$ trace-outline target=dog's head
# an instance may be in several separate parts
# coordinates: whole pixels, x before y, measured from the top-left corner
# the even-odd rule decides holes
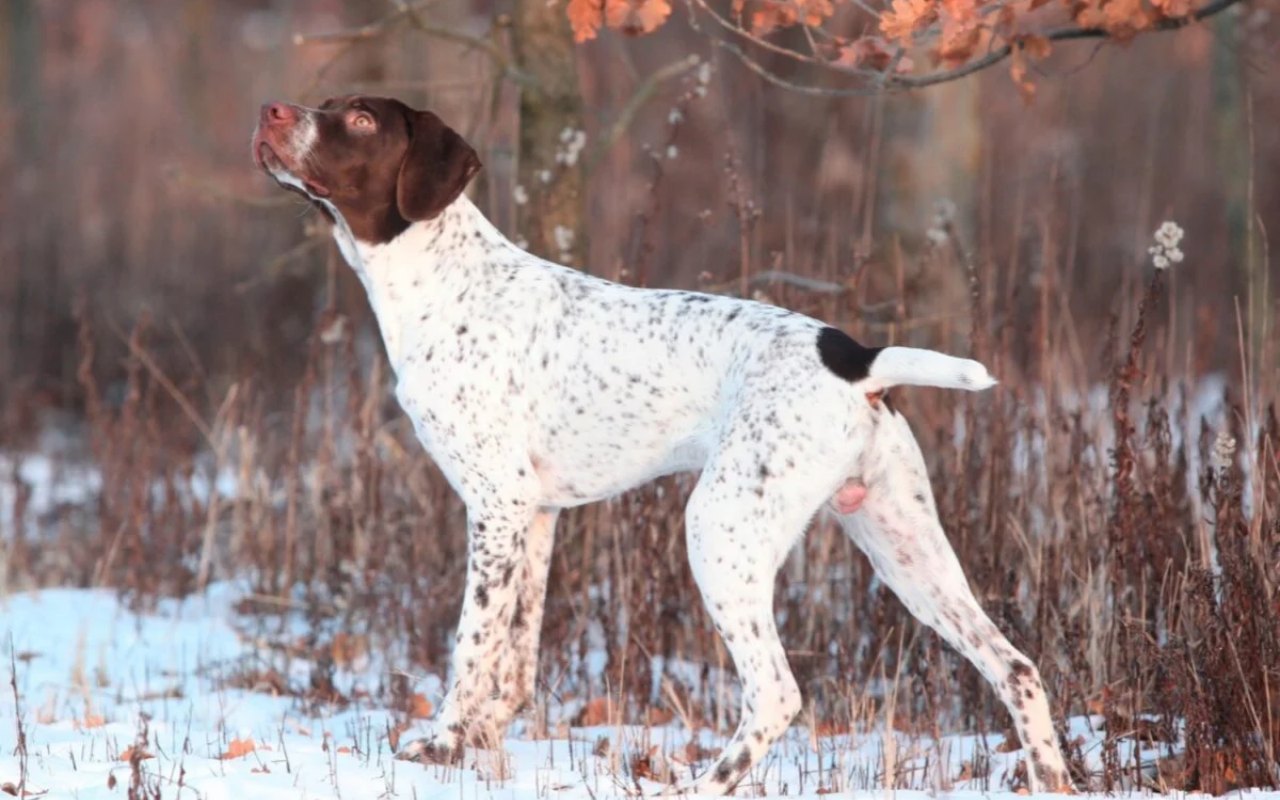
[[[285,103],[263,104],[253,139],[253,152],[256,163],[287,188],[301,192],[328,213],[340,215],[357,240],[374,244],[390,241],[413,222],[435,218],[457,198],[481,166],[474,148],[432,112],[415,110],[392,98],[354,96],[330,99],[316,109]]]

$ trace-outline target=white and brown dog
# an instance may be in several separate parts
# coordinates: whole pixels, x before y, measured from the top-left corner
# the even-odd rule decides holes
[[[905,419],[881,398],[888,387],[909,384],[980,390],[996,383],[980,363],[906,347],[868,348],[820,321],[762,303],[692,292],[641,289],[619,285],[540,259],[507,240],[462,193],[481,165],[473,148],[435,115],[386,98],[346,97],[313,109],[280,103],[263,106],[253,145],[255,160],[281,184],[305,194],[331,219],[338,246],[365,286],[398,381],[397,396],[422,442],[467,506],[469,546],[466,588],[447,693],[431,735],[408,746],[400,756],[416,760],[456,760],[467,743],[503,730],[533,692],[549,559],[558,511],[612,496],[664,474],[701,471],[685,515],[691,571],[742,680],[740,726],[716,763],[685,790],[723,794],[741,780],[801,710],[801,697],[776,631],[771,592],[780,564],[820,509],[832,512],[911,612],[967,657],[991,683],[1011,713],[1029,757],[1028,778],[1033,791],[1070,787],[1038,670],[995,627],[975,599],[937,517],[924,462]]]

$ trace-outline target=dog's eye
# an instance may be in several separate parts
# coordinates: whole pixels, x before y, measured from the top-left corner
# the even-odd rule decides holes
[[[348,123],[351,127],[359,129],[372,129],[375,125],[374,119],[368,113],[361,111],[357,111],[349,116]]]

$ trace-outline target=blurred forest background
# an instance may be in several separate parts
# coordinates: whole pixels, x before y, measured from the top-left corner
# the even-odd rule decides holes
[[[391,94],[440,111],[477,144],[487,169],[476,185],[482,205],[508,232],[530,222],[512,200],[518,162],[552,158],[563,126],[586,130],[580,230],[589,234],[577,263],[609,275],[638,260],[637,216],[650,213],[643,278],[652,285],[693,287],[704,270],[717,282],[733,279],[743,258],[759,271],[775,266],[843,281],[866,263],[871,280],[895,271],[894,260],[918,250],[939,201],[953,203],[967,246],[1012,265],[1019,297],[1033,296],[1049,260],[1063,263],[1060,312],[1071,311],[1088,365],[1117,292],[1142,276],[1149,234],[1167,217],[1187,228],[1189,262],[1177,273],[1176,311],[1199,323],[1188,331],[1197,371],[1221,369],[1237,350],[1233,302],[1276,270],[1262,255],[1266,221],[1280,218],[1280,79],[1275,75],[1280,29],[1273,2],[1252,3],[1175,34],[1142,37],[1128,46],[1062,43],[1041,72],[1035,104],[1024,105],[1003,67],[923,93],[868,98],[809,98],[770,86],[688,29],[680,7],[660,34],[633,40],[611,34],[569,51],[575,86],[551,88],[564,109],[554,126],[520,141],[520,83],[496,79],[517,62],[509,30],[497,33],[499,56],[400,21],[378,36],[331,37],[295,46],[294,34],[330,34],[384,19],[396,6],[375,0],[298,2],[95,0],[10,0],[0,10],[1,72],[6,99],[0,112],[0,399],[39,411],[76,405],[73,301],[83,295],[96,315],[126,329],[145,310],[174,335],[154,343],[163,358],[187,359],[186,348],[221,383],[267,368],[287,386],[302,367],[310,323],[326,300],[325,247],[292,253],[313,221],[253,170],[246,145],[260,103],[273,98],[314,104],[331,95],[358,91]],[[691,104],[652,211],[653,164],[645,148],[665,151],[669,112],[681,88],[677,80],[645,86],[653,74],[695,53],[716,64],[707,95]],[[447,1],[426,6],[432,26],[485,40],[502,3]],[[913,315],[947,313],[964,281],[930,277]],[[341,308],[368,323],[353,280],[340,270]],[[757,212],[745,238],[733,202]],[[1046,226],[1063,252],[1043,252]],[[906,283],[922,281],[919,271],[904,267]],[[633,106],[642,87],[655,95]],[[23,422],[8,434],[37,429]]]
[[[972,399],[918,391],[903,402],[932,464],[941,512],[980,598],[1017,644],[1038,657],[1060,714],[1100,714],[1117,736],[1138,734],[1159,759],[1111,765],[1095,784],[1224,789],[1280,782],[1280,471],[1274,402],[1280,382],[1280,271],[1273,245],[1280,221],[1280,2],[1253,0],[1186,29],[1119,43],[1061,43],[1035,69],[1036,99],[1025,103],[1004,65],[920,92],[837,98],[808,97],[769,84],[691,26],[681,4],[660,32],[633,40],[612,32],[575,46],[559,4],[442,0],[410,6],[372,0],[4,0],[0,15],[0,351],[0,589],[63,583],[119,586],[140,604],[229,576],[249,580],[263,597],[295,598],[313,619],[318,653],[351,635],[421,668],[443,670],[461,591],[462,512],[398,415],[364,295],[314,213],[253,168],[248,144],[261,102],[280,99],[311,104],[348,92],[388,94],[439,112],[474,143],[485,165],[471,192],[497,225],[538,252],[620,281],[757,296],[833,320],[867,343],[904,342],[975,354],[1003,380],[997,393]],[[655,692],[661,657],[718,663],[681,550],[682,478],[564,519],[544,651],[544,672],[581,695],[617,693],[624,714],[682,697],[717,701],[693,684]],[[784,638],[818,716],[846,729],[897,703],[900,725],[999,727],[1007,722],[980,681],[888,599],[850,544],[823,526],[795,555],[777,589]],[[1156,279],[1147,247],[1165,219],[1184,227],[1186,260]],[[608,677],[589,674],[583,655],[605,644]],[[887,673],[907,683],[890,697],[863,689]],[[773,71],[800,79],[792,62],[759,54]],[[407,689],[389,678],[385,696],[400,703]]]

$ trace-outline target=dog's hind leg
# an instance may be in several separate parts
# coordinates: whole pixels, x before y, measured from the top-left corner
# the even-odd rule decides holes
[[[1058,743],[1038,669],[1003,636],[978,604],[939,522],[923,458],[903,416],[886,408],[880,412],[876,434],[864,457],[862,478],[868,490],[857,513],[839,516],[845,531],[870,559],[878,575],[895,592],[913,615],[936,631],[975,666],[992,685],[1011,714],[1028,757],[1028,777],[1031,791],[1070,791],[1071,784]]]

